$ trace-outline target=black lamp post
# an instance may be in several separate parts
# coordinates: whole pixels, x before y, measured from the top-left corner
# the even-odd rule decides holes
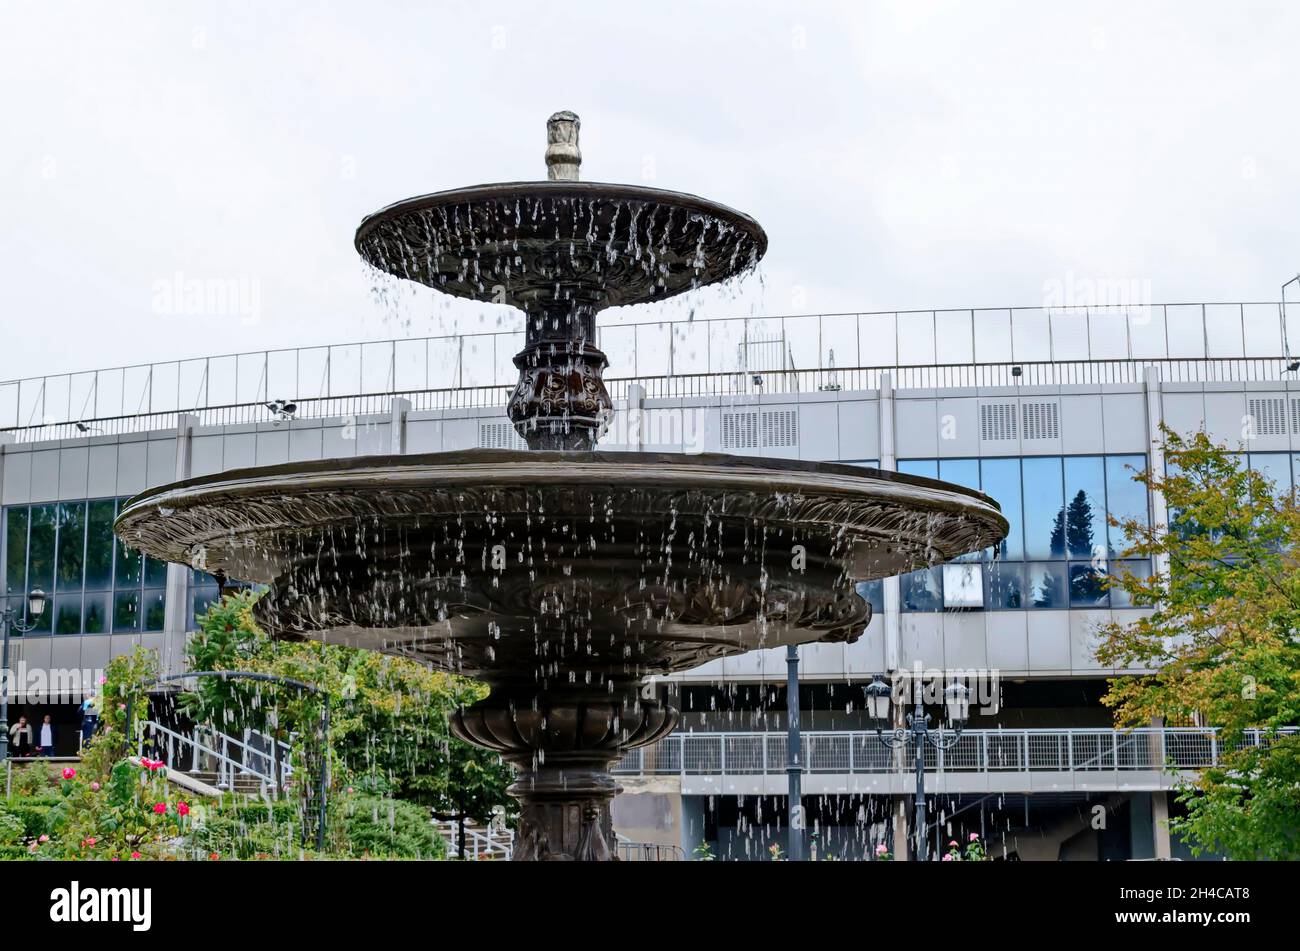
[[[945,706],[953,732],[945,737],[941,728],[937,735],[929,731],[929,715],[924,712],[922,701],[922,687],[918,678],[915,688],[913,712],[906,716],[907,728],[892,729],[890,710],[893,690],[880,675],[875,675],[871,684],[866,688],[868,712],[876,731],[878,740],[884,745],[893,749],[905,748],[910,736],[915,749],[915,850],[918,861],[926,860],[925,834],[926,818],[926,803],[924,783],[924,750],[927,743],[936,749],[949,750],[958,742],[969,713],[969,690],[962,682],[954,681],[945,690]]]
[[[3,640],[2,655],[0,659],[4,680],[0,690],[0,762],[7,760],[9,743],[8,698],[12,683],[12,676],[9,659],[10,635],[12,629],[24,635],[37,627],[37,621],[44,612],[48,598],[40,587],[31,589],[27,597],[27,616],[33,620],[26,622],[19,620],[17,609],[9,607],[0,610],[0,625]]]

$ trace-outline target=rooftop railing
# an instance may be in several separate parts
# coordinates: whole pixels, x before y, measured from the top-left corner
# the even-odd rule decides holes
[[[598,329],[598,343],[612,360],[607,385],[615,399],[625,398],[630,383],[641,383],[652,399],[876,389],[886,372],[898,388],[1138,383],[1146,366],[1159,366],[1163,380],[1190,382],[1280,380],[1290,364],[1282,303],[1207,304],[1028,308],[807,315],[640,323],[604,322]],[[406,396],[418,410],[503,406],[518,374],[511,360],[523,344],[523,331],[499,332],[260,351],[28,378],[0,383],[0,427],[23,441],[167,428],[181,412],[196,415],[207,426],[272,420],[268,402],[294,401],[299,418],[353,416],[382,411],[391,397]]]

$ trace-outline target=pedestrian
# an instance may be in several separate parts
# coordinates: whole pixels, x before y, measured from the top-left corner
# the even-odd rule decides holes
[[[81,726],[81,741],[83,746],[90,740],[98,729],[100,717],[98,696],[92,694],[85,699],[81,706],[82,717]]]
[[[20,716],[18,722],[9,728],[9,739],[10,755],[26,757],[31,755],[33,744],[33,729],[26,716]]]
[[[38,755],[44,757],[52,757],[55,753],[56,734],[50,714],[46,714],[43,718],[39,731],[37,750]]]

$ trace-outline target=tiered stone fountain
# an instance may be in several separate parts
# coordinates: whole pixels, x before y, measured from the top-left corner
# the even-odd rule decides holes
[[[511,792],[522,804],[515,859],[609,860],[617,854],[608,804],[619,790],[608,769],[630,749],[653,742],[672,731],[678,712],[639,689],[646,676],[689,669],[713,658],[810,641],[854,641],[871,615],[853,583],[935,564],[997,543],[1008,528],[995,503],[978,492],[937,481],[842,465],[727,456],[596,451],[615,409],[601,379],[608,360],[595,344],[595,315],[606,306],[653,302],[751,269],[767,249],[764,231],[745,214],[694,196],[650,188],[579,181],[578,117],[562,111],[548,122],[548,180],[480,186],[411,198],[366,217],[355,235],[358,252],[375,267],[455,296],[509,303],[525,312],[526,347],[514,360],[521,373],[506,410],[529,451],[486,450],[329,460],[226,472],[151,490],[131,500],[117,520],[118,535],[151,556],[270,585],[255,611],[276,637],[312,638],[408,656],[486,681],[491,695],[457,714],[452,729],[465,740],[500,752],[518,771]]]

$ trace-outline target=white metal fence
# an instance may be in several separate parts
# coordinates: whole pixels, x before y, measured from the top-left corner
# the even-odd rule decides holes
[[[1109,729],[1070,729],[968,730],[951,750],[925,749],[926,770],[959,772],[1090,771],[1143,771],[1203,769],[1218,764],[1222,750],[1218,730],[1207,728],[1168,728],[1125,731]],[[622,775],[755,775],[784,773],[788,764],[786,733],[772,732],[718,733],[678,733],[650,746],[630,751],[613,771]],[[910,742],[898,752],[882,745],[874,732],[814,731],[801,734],[801,764],[807,772],[838,774],[906,772],[914,768],[915,751]],[[1248,730],[1243,745],[1258,745],[1269,742],[1266,733]]]

